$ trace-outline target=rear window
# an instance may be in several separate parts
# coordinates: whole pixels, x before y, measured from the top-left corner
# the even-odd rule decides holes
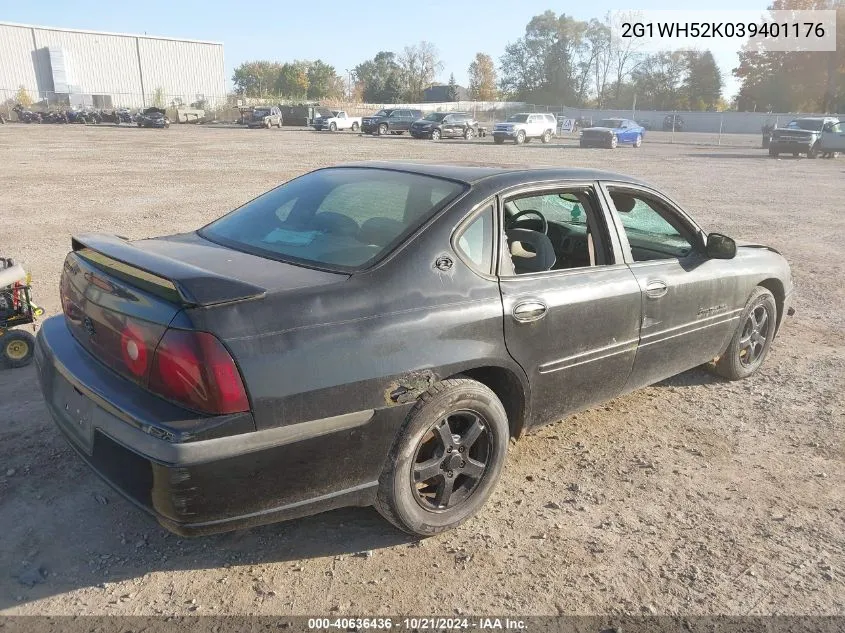
[[[464,192],[464,185],[423,175],[365,168],[333,168],[309,173],[264,194],[200,230],[200,236],[235,249],[271,258],[314,265],[330,269],[353,270],[369,266],[394,249],[429,218]]]

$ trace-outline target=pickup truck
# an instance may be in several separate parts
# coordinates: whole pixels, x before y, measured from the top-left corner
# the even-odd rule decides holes
[[[805,153],[808,158],[816,158],[822,151],[833,151],[822,149],[822,135],[824,130],[838,123],[838,119],[834,117],[803,117],[792,120],[784,127],[777,127],[772,130],[768,148],[769,156],[777,157],[782,153],[791,153],[794,157]],[[832,134],[828,143],[833,141]]]
[[[332,111],[330,117],[319,117],[313,121],[312,126],[317,130],[328,130],[332,132],[339,130],[351,130],[356,133],[360,128],[361,124],[361,117],[349,117],[345,111]]]

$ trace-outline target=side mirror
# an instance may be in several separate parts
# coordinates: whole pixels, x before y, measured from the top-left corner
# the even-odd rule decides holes
[[[709,258],[714,259],[731,259],[735,257],[736,253],[736,244],[733,239],[724,235],[717,233],[712,233],[707,236],[705,255]]]

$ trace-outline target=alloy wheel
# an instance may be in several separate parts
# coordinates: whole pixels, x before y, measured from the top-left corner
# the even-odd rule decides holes
[[[490,425],[477,413],[466,409],[448,414],[435,423],[422,438],[416,449],[412,466],[411,479],[417,503],[425,510],[439,512],[450,510],[466,501],[474,492],[492,464],[493,448]]]
[[[739,340],[739,358],[742,365],[747,366],[753,365],[760,357],[765,347],[770,328],[770,321],[768,311],[764,305],[757,305],[750,313],[743,328],[742,334]]]

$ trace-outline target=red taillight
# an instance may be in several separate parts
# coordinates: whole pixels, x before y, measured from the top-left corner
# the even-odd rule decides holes
[[[241,377],[231,356],[219,340],[209,333],[168,329],[159,343],[154,355],[148,389],[192,409],[213,414],[223,414],[248,411],[249,404]]]

